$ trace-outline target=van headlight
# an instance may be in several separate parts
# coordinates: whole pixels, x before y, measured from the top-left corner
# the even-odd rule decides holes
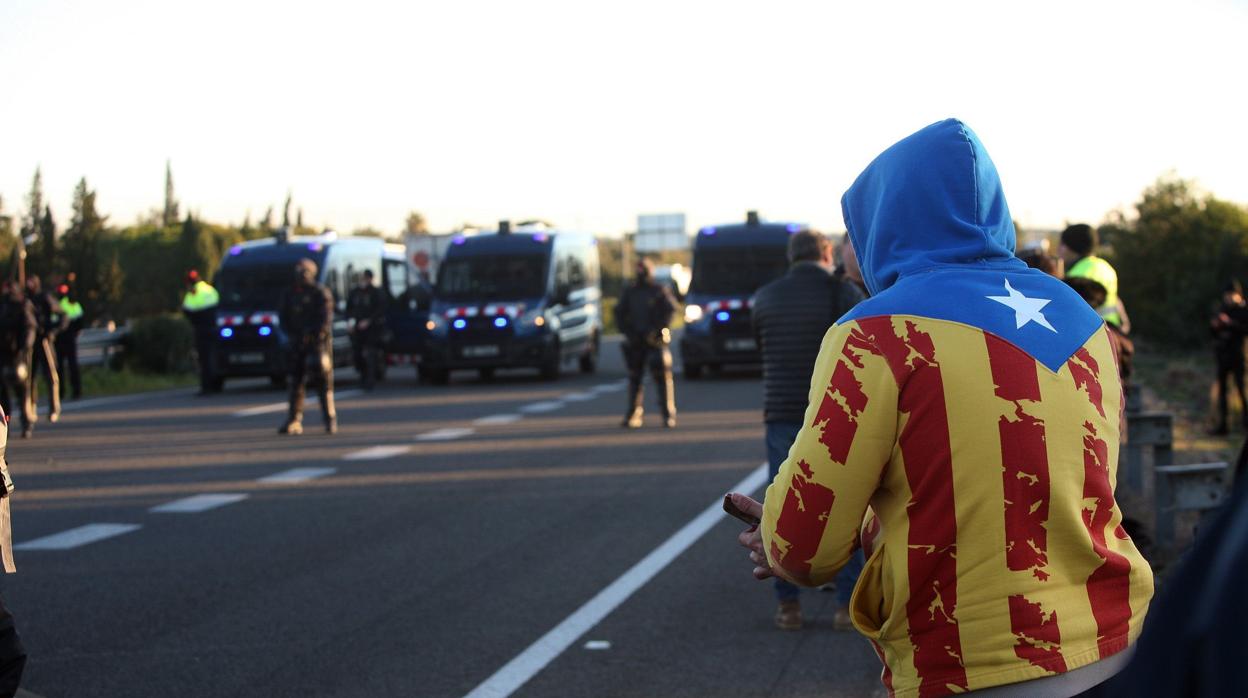
[[[536,308],[521,315],[516,322],[516,331],[526,333],[539,332],[548,325],[542,308]]]
[[[685,305],[684,315],[686,324],[696,323],[702,319],[704,315],[704,311],[701,305],[695,304]]]
[[[440,313],[430,313],[425,326],[427,331],[432,335],[441,336],[446,334],[448,326],[446,319]]]

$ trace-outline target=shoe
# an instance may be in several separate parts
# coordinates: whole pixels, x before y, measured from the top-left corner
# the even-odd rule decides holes
[[[59,421],[60,413],[56,412],[57,413],[49,413],[49,422],[53,424],[57,423]]]
[[[289,421],[279,428],[278,434],[295,435],[299,435],[303,433],[301,422],[297,421]]]
[[[337,425],[336,418],[335,418],[328,421],[325,425],[325,429],[326,433],[332,435],[337,433],[338,429]]]
[[[802,626],[802,615],[799,601],[795,599],[791,600],[781,601],[777,610],[775,617],[775,623],[778,628],[784,630],[799,630]]]
[[[676,428],[676,419],[673,417],[669,417],[664,420],[664,428]]]
[[[622,427],[632,429],[640,428],[643,424],[643,416],[639,413],[635,413],[625,417],[621,424]]]
[[[833,626],[836,631],[855,630],[848,608],[847,607],[841,607],[836,610],[833,619]]]
[[[21,438],[26,439],[32,438],[33,434],[33,426],[27,425],[22,428],[21,434]]]

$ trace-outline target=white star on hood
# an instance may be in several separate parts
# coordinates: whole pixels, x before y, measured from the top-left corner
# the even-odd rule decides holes
[[[986,298],[1008,306],[1016,312],[1016,329],[1020,329],[1030,322],[1035,322],[1047,329],[1056,333],[1057,331],[1047,320],[1041,312],[1042,308],[1051,302],[1051,299],[1035,298],[1029,298],[1016,290],[1005,280],[1005,287],[1009,296],[986,296]]]

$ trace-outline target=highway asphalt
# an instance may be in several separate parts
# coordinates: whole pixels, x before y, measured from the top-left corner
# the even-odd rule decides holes
[[[879,664],[865,639],[831,629],[834,593],[806,592],[807,630],[786,633],[772,627],[772,589],[752,579],[744,552],[734,543],[740,525],[714,510],[722,494],[739,483],[760,483],[763,450],[759,375],[745,370],[692,382],[677,378],[678,426],[663,430],[650,395],[646,428],[621,430],[624,374],[615,342],[607,341],[598,373],[584,376],[570,366],[558,382],[541,382],[533,372],[502,372],[491,381],[458,372],[446,388],[416,383],[411,367],[392,367],[388,381],[371,394],[359,392],[349,371],[338,375],[340,434],[323,435],[313,401],[302,437],[279,437],[285,395],[258,383],[230,383],[223,394],[200,398],[185,390],[70,404],[59,424],[39,423],[33,440],[10,440],[9,459],[14,477],[13,522],[18,571],[0,583],[30,653],[24,695],[59,697],[326,696],[870,696],[879,693]]]

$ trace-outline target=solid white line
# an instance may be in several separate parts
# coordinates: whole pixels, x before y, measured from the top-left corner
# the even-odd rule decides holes
[[[528,414],[535,414],[555,411],[564,407],[565,403],[557,401],[545,401],[534,403],[520,407],[520,412]]]
[[[626,382],[617,382],[613,383],[601,384],[590,389],[598,393],[611,392],[616,392],[624,389],[626,386]]]
[[[597,398],[598,394],[591,391],[581,392],[570,393],[562,396],[560,399],[567,402],[585,402],[593,400]]]
[[[141,525],[131,524],[93,523],[59,533],[43,537],[13,546],[15,550],[68,550],[140,529]]]
[[[402,455],[411,450],[411,446],[401,445],[383,445],[372,447],[349,453],[343,456],[343,460],[353,461],[364,460],[379,460]]]
[[[468,694],[466,698],[501,698],[509,696],[540,671],[590,629],[596,625],[688,548],[717,523],[723,520],[722,500],[718,497],[709,507],[570,616],[535,642]],[[730,490],[751,494],[766,481],[767,467],[764,463]]]
[[[235,417],[247,417],[265,414],[281,412],[289,408],[288,402],[266,404],[244,409],[231,413]],[[364,393],[361,389],[349,389],[351,390],[335,391],[335,402],[340,400],[352,398]],[[310,391],[308,397],[312,397],[315,391]]]
[[[464,437],[473,434],[474,430],[470,428],[454,427],[439,429],[421,434],[416,437],[416,441],[441,441],[452,440]]]
[[[247,499],[249,494],[233,493],[223,493],[221,494],[203,494],[172,501],[149,509],[150,513],[199,513]]]
[[[137,401],[147,399],[157,399],[194,394],[195,388],[149,391],[125,395],[68,401],[62,400],[62,411],[71,411],[115,404]],[[39,408],[39,415],[47,415],[48,409],[46,405]]]
[[[334,474],[338,469],[327,467],[303,467],[288,470],[264,477],[257,482],[269,484],[287,484],[304,482]]]
[[[473,425],[484,426],[504,425],[514,423],[521,420],[522,416],[518,414],[499,414],[480,418],[473,420]]]

